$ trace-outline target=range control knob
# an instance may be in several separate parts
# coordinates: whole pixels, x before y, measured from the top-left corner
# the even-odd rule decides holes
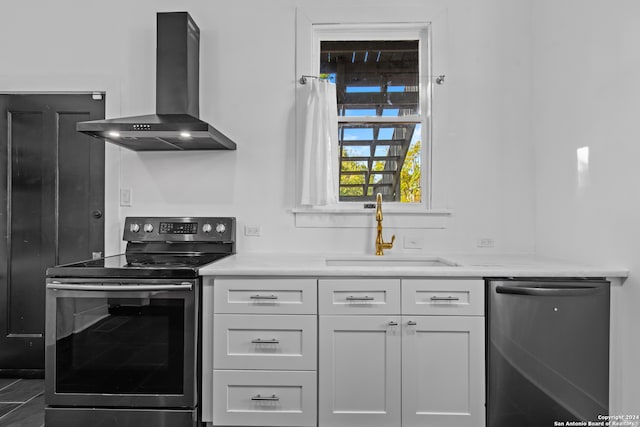
[[[149,223],[148,223],[144,225],[144,231],[148,233],[152,232],[154,229],[153,225]]]
[[[130,226],[130,231],[136,233],[140,231],[140,225],[136,223],[131,223]]]
[[[223,234],[226,230],[226,226],[222,223],[218,223],[216,226],[216,232],[220,234]]]
[[[210,233],[212,231],[212,227],[211,224],[207,223],[203,225],[202,230],[205,233]]]

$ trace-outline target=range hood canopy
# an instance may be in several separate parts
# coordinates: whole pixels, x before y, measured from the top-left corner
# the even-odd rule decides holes
[[[157,13],[156,91],[156,114],[103,120],[78,122],[76,126],[77,131],[102,139],[135,151],[215,150],[236,150],[236,144],[223,134],[207,123],[199,119],[199,28],[187,12]]]

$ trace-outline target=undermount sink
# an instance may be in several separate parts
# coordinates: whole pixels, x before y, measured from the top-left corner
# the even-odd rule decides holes
[[[362,267],[449,267],[454,267],[459,265],[452,261],[438,257],[406,257],[408,258],[376,256],[378,257],[369,257],[337,258],[326,258],[326,266]]]

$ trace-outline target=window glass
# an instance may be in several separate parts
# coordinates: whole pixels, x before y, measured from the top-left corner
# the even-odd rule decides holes
[[[422,200],[422,178],[423,174],[419,82],[419,46],[419,40],[332,40],[320,42],[320,75],[336,83],[339,124],[340,161],[339,198],[341,202],[373,201],[377,193],[382,193],[384,200],[419,204]]]

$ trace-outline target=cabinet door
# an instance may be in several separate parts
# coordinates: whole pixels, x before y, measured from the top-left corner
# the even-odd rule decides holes
[[[401,353],[399,316],[320,316],[319,365],[319,426],[324,427],[391,427],[400,425],[400,407]]]
[[[403,368],[402,373],[402,427],[413,427],[436,426],[443,427],[480,427],[485,425],[484,406],[484,317],[446,316],[403,316],[402,321],[403,334],[402,349]]]

